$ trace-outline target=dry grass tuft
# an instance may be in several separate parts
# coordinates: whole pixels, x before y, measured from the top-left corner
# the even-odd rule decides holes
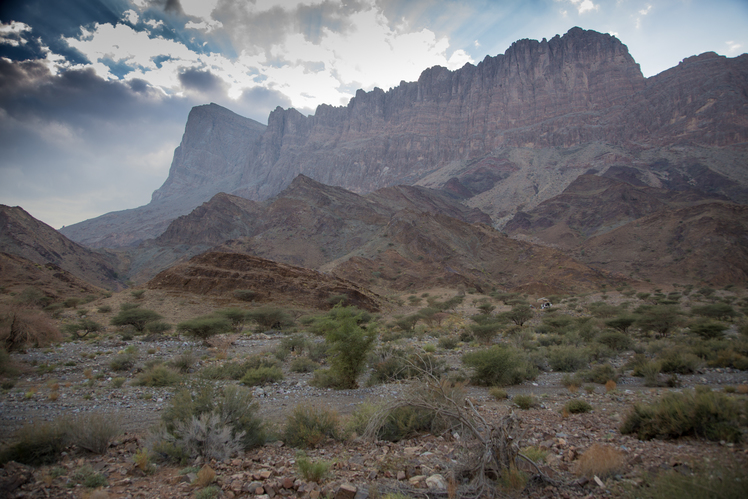
[[[13,351],[22,350],[28,346],[41,347],[61,341],[62,336],[52,321],[41,311],[17,305],[3,307],[0,311],[0,343],[4,344],[6,351]]]
[[[609,445],[603,445],[595,443],[581,455],[577,462],[577,475],[591,477],[595,476],[602,477],[608,476],[614,474],[622,468],[625,462],[625,458],[624,453]]]
[[[738,386],[737,385],[736,392],[739,394],[748,394],[748,385],[742,384]]]
[[[611,379],[605,383],[606,393],[609,393],[615,390],[617,386],[616,382]]]

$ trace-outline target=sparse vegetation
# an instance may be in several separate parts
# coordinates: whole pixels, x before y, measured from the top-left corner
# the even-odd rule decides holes
[[[327,438],[338,438],[340,430],[339,416],[335,412],[305,404],[296,406],[292,413],[287,417],[283,432],[283,440],[287,445],[300,448],[313,448],[319,444]]]
[[[133,308],[122,308],[119,313],[111,319],[111,324],[117,326],[131,326],[139,333],[143,333],[148,324],[162,319],[162,316],[154,311],[137,307]]]

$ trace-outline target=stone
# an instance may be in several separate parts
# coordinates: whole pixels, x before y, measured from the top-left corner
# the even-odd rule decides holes
[[[429,489],[442,490],[446,490],[446,482],[444,477],[440,474],[433,474],[425,480],[426,485]]]
[[[356,487],[350,484],[342,484],[337,490],[334,495],[334,499],[354,499],[357,491]]]

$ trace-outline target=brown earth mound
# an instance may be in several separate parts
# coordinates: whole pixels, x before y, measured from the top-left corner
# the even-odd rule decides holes
[[[275,307],[284,304],[293,304],[297,306],[324,309],[333,305],[337,296],[346,296],[346,303],[371,311],[378,311],[381,301],[379,296],[346,280],[303,268],[297,267],[243,254],[214,252],[207,252],[162,272],[146,284],[147,288],[186,292],[200,295],[231,296],[235,290],[250,290],[256,293],[255,301],[273,303]]]

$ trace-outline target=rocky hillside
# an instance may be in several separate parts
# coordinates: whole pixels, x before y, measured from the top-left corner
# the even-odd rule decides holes
[[[38,265],[64,271],[82,280],[99,287],[117,290],[123,285],[117,280],[119,260],[115,255],[93,251],[70,240],[51,227],[36,219],[21,208],[0,205],[0,252],[21,257]]]
[[[381,301],[380,297],[346,280],[326,275],[307,269],[275,262],[256,257],[232,253],[207,252],[162,272],[147,283],[147,288],[183,293],[224,297],[234,300],[233,293],[237,290],[247,290],[255,293],[254,301],[271,303],[275,306],[292,304],[299,307],[325,309],[330,308],[338,297],[345,297],[345,302],[370,311],[378,311]]]
[[[249,199],[265,200],[282,191],[299,174],[361,194],[394,185],[420,185],[446,190],[491,216],[499,228],[519,210],[526,211],[559,194],[583,172],[621,172],[650,186],[670,189],[689,184],[740,203],[748,202],[745,143],[748,138],[745,89],[748,84],[748,55],[729,59],[709,53],[687,59],[674,68],[646,80],[624,44],[613,36],[574,28],[564,35],[541,41],[519,40],[504,53],[452,72],[439,66],[425,70],[417,82],[405,82],[389,90],[358,91],[346,107],[319,106],[314,115],[304,116],[293,109],[272,111],[266,128],[212,104],[193,109],[167,179],[149,205],[131,211],[107,215],[65,228],[63,234],[90,246],[126,246],[161,234],[172,220],[222,191]]]

